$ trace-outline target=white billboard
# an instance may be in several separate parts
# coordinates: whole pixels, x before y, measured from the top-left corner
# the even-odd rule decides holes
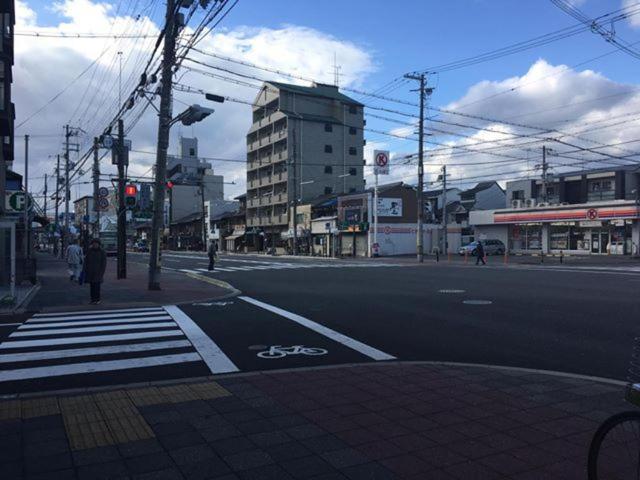
[[[377,210],[378,216],[383,217],[402,217],[402,198],[378,198],[377,206]]]

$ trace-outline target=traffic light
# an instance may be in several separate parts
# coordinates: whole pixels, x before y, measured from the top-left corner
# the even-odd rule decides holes
[[[137,189],[136,185],[130,184],[125,186],[125,204],[126,208],[132,208],[136,206],[137,202]]]
[[[174,184],[171,180],[170,180],[166,182],[166,187],[169,191],[170,190],[173,188]]]
[[[202,107],[198,105],[192,105],[184,112],[179,116],[180,120],[182,124],[187,126],[203,120],[205,118],[214,112],[214,110],[209,108]]]

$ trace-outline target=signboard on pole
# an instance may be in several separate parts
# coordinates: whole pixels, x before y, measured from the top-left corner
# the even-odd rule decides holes
[[[23,191],[5,191],[5,212],[10,213],[24,212],[25,209],[26,197]],[[28,206],[31,207],[31,205]]]
[[[389,151],[375,150],[374,153],[374,174],[379,175],[389,175]]]

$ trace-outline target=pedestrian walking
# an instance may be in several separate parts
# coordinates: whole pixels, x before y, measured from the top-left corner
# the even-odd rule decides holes
[[[65,255],[66,260],[68,265],[68,270],[70,278],[70,281],[79,281],[82,268],[83,258],[83,253],[82,248],[78,245],[76,240],[71,240],[70,244],[67,248]]]
[[[476,265],[480,264],[479,263],[480,261],[484,265],[486,265],[484,257],[485,257],[485,253],[484,248],[480,240],[477,242],[476,253],[477,257],[476,261]]]
[[[208,252],[209,263],[208,268],[209,272],[214,270],[215,263],[215,259],[217,252],[217,248],[215,242],[216,241],[211,241],[208,247],[207,254]]]
[[[106,263],[107,261],[106,254],[98,239],[92,239],[90,246],[86,254],[84,264],[84,279],[90,286],[90,303],[95,305],[100,303],[101,299],[101,286],[106,268]]]

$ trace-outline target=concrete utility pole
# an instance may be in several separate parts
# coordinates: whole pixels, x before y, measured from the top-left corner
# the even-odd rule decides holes
[[[547,184],[547,180],[548,164],[546,160],[546,156],[547,150],[545,144],[542,147],[542,169],[543,191],[543,201],[546,203],[548,200]]]
[[[296,142],[296,131],[295,126],[292,132],[292,159],[291,161],[293,177],[293,255],[298,255],[297,220],[298,189],[297,186],[298,184],[296,158],[297,149]]]
[[[95,238],[99,238],[100,222],[99,189],[99,178],[100,174],[99,159],[99,138],[94,136],[93,149],[93,209],[95,217],[93,237]]]
[[[31,203],[29,196],[28,184],[29,140],[29,135],[24,135],[25,147],[25,161],[24,184],[24,237],[23,241],[24,249],[24,257],[29,259],[30,253],[30,241],[29,237],[30,233],[30,219],[29,208]]]
[[[46,219],[47,217],[47,203],[48,183],[48,176],[45,172],[44,179],[44,215]]]
[[[447,178],[446,165],[442,166],[443,186],[443,199],[442,220],[444,236],[444,253],[448,255],[448,242],[447,209]]]
[[[64,156],[65,160],[65,190],[64,194],[65,202],[65,207],[64,230],[62,237],[61,252],[64,252],[68,238],[67,238],[69,230],[69,213],[70,187],[69,182],[70,154],[69,143],[70,131],[69,125],[65,125],[65,152]]]
[[[118,158],[118,199],[117,234],[117,279],[125,279],[127,275],[126,270],[126,211],[124,195],[125,189],[125,153],[123,120],[119,118],[118,123],[117,158]]]
[[[6,160],[4,156],[4,148],[0,147],[0,217],[4,216],[5,212],[6,182]]]
[[[417,201],[417,239],[416,243],[417,251],[417,260],[422,263],[424,260],[423,234],[424,226],[424,201],[423,197],[424,181],[424,110],[425,98],[427,91],[425,87],[425,73],[419,74],[406,74],[405,78],[419,81],[420,106],[419,119],[419,151],[418,174]],[[431,88],[428,92],[431,93]]]
[[[207,245],[206,241],[207,235],[206,227],[208,223],[205,217],[205,190],[204,181],[201,181],[200,184],[201,203],[202,213],[202,231],[203,251],[206,252],[207,250]]]
[[[60,156],[58,153],[56,164],[56,186],[55,209],[55,220],[54,224],[55,226],[55,230],[54,234],[57,233],[59,229],[58,227],[59,223],[59,211],[60,189]],[[57,245],[57,240],[54,235],[54,240]]]
[[[150,244],[150,254],[148,290],[159,290],[161,266],[160,255],[160,234],[163,227],[163,221],[166,175],[167,153],[169,142],[169,133],[171,124],[172,108],[172,69],[175,59],[175,0],[167,0],[166,11],[165,35],[163,53],[161,88],[161,96],[157,148],[156,171],[154,195],[154,205]]]

